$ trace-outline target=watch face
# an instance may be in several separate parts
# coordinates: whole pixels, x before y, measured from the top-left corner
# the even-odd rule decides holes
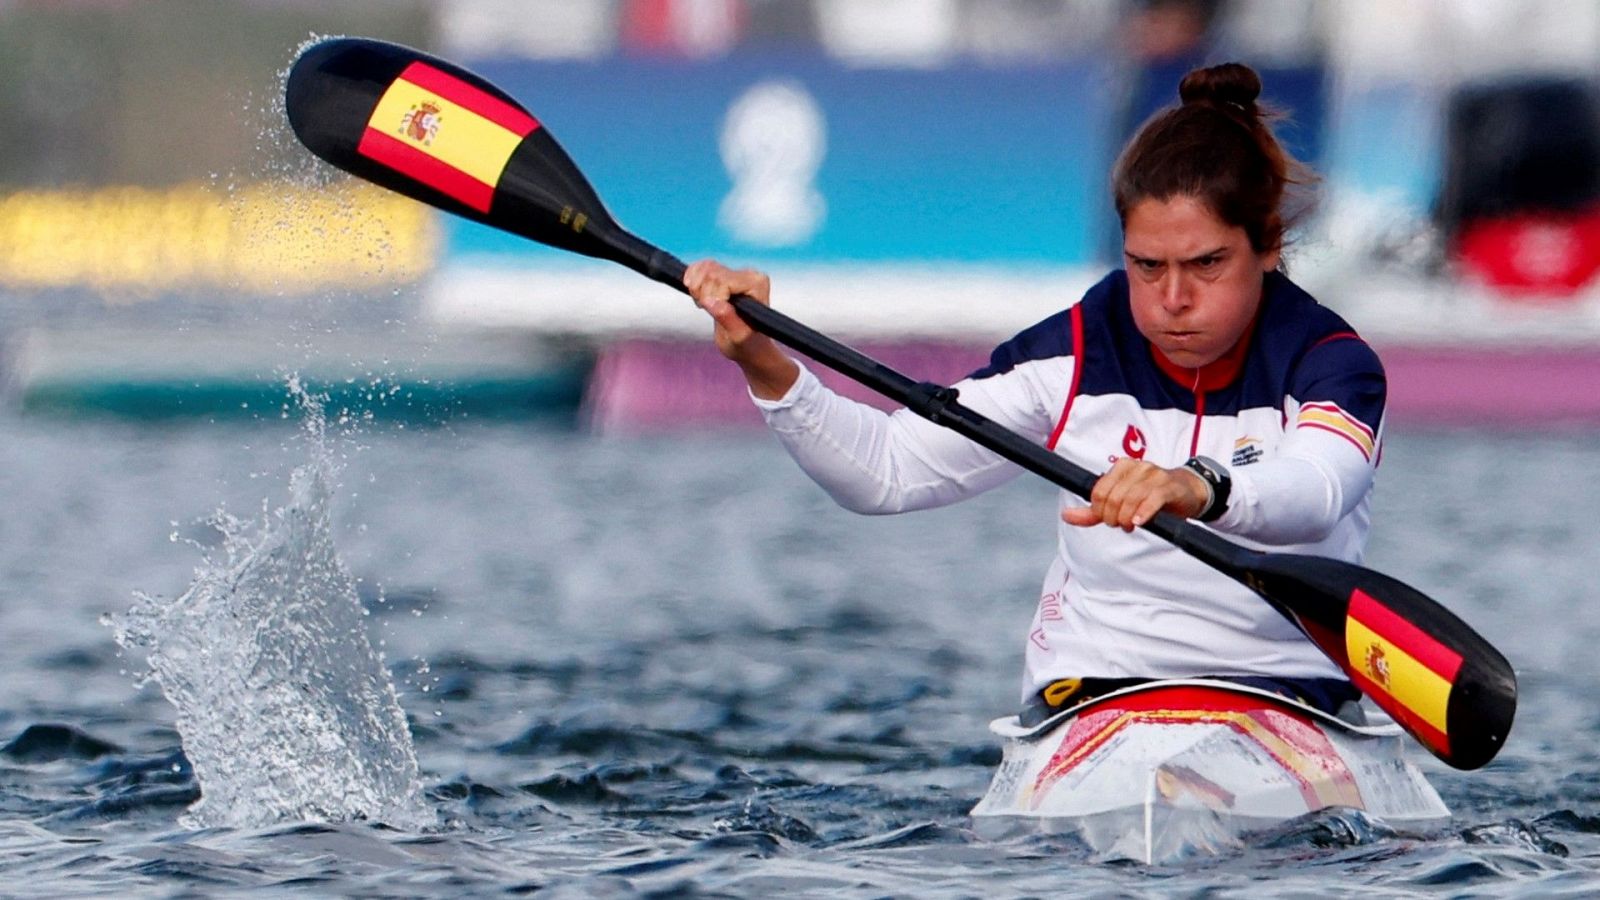
[[[1213,483],[1219,483],[1226,477],[1220,465],[1215,461],[1206,457],[1196,457],[1192,460],[1198,473]]]

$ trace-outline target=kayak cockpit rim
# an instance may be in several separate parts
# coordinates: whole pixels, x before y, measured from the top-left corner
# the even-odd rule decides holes
[[[1218,679],[1193,678],[1189,679],[1160,679],[1112,691],[1081,704],[1062,710],[1033,726],[1021,726],[1018,714],[992,720],[989,725],[990,731],[998,736],[1009,739],[1026,739],[1038,737],[1065,722],[1110,701],[1149,691],[1186,687],[1209,688],[1264,699],[1349,734],[1372,737],[1386,737],[1404,734],[1403,730],[1379,710],[1365,709],[1366,714],[1375,719],[1362,726],[1272,691]]]

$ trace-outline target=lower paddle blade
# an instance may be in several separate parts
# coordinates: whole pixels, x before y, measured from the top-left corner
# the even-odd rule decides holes
[[[1461,620],[1422,593],[1388,576],[1341,561],[1284,554],[1265,554],[1252,564],[1250,583],[1262,595],[1288,613],[1361,690],[1442,761],[1458,769],[1475,769],[1488,763],[1505,743],[1515,715],[1517,690],[1515,674],[1503,656]]]
[[[540,122],[508,95],[485,80],[453,64],[403,46],[368,39],[342,38],[318,42],[300,53],[286,82],[286,113],[296,136],[316,155],[343,170],[436,207],[565,250],[635,264],[618,256],[616,235],[620,230],[580,171]]]

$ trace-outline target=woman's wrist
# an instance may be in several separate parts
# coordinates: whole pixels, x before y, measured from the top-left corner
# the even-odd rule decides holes
[[[762,400],[778,400],[783,398],[793,386],[799,376],[799,366],[768,338],[763,349],[738,362],[753,394]]]

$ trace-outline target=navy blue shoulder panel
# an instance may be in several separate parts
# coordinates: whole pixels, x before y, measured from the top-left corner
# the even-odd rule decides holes
[[[1387,379],[1380,360],[1372,348],[1351,330],[1330,335],[1311,347],[1300,360],[1292,374],[1288,392],[1301,402],[1332,402],[1376,432],[1383,416],[1387,395]]]
[[[1247,392],[1246,405],[1281,406],[1284,396],[1292,396],[1302,403],[1315,401],[1332,402],[1376,431],[1383,413],[1386,397],[1386,381],[1379,357],[1340,315],[1321,305],[1282,274],[1274,273],[1268,276],[1267,300],[1256,336],[1263,348],[1250,354],[1251,364],[1259,363],[1269,385],[1252,378],[1247,384],[1260,386]]]
[[[988,364],[967,376],[973,379],[987,378],[1006,373],[1025,362],[1068,356],[1074,355],[1071,322],[1071,308],[1053,315],[1026,329],[996,347],[992,352]]]
[[[1334,402],[1375,428],[1383,409],[1382,370],[1377,358],[1346,322],[1280,273],[1267,274],[1262,309],[1241,376],[1232,385],[1205,395],[1206,413],[1229,415],[1248,408],[1283,408],[1285,396]],[[1079,353],[1082,370],[1079,392],[1086,395],[1128,394],[1144,408],[1195,411],[1195,398],[1189,386],[1176,384],[1154,364],[1151,347],[1136,328],[1129,305],[1126,273],[1118,268],[1088,292],[1083,302],[1084,346]]]

